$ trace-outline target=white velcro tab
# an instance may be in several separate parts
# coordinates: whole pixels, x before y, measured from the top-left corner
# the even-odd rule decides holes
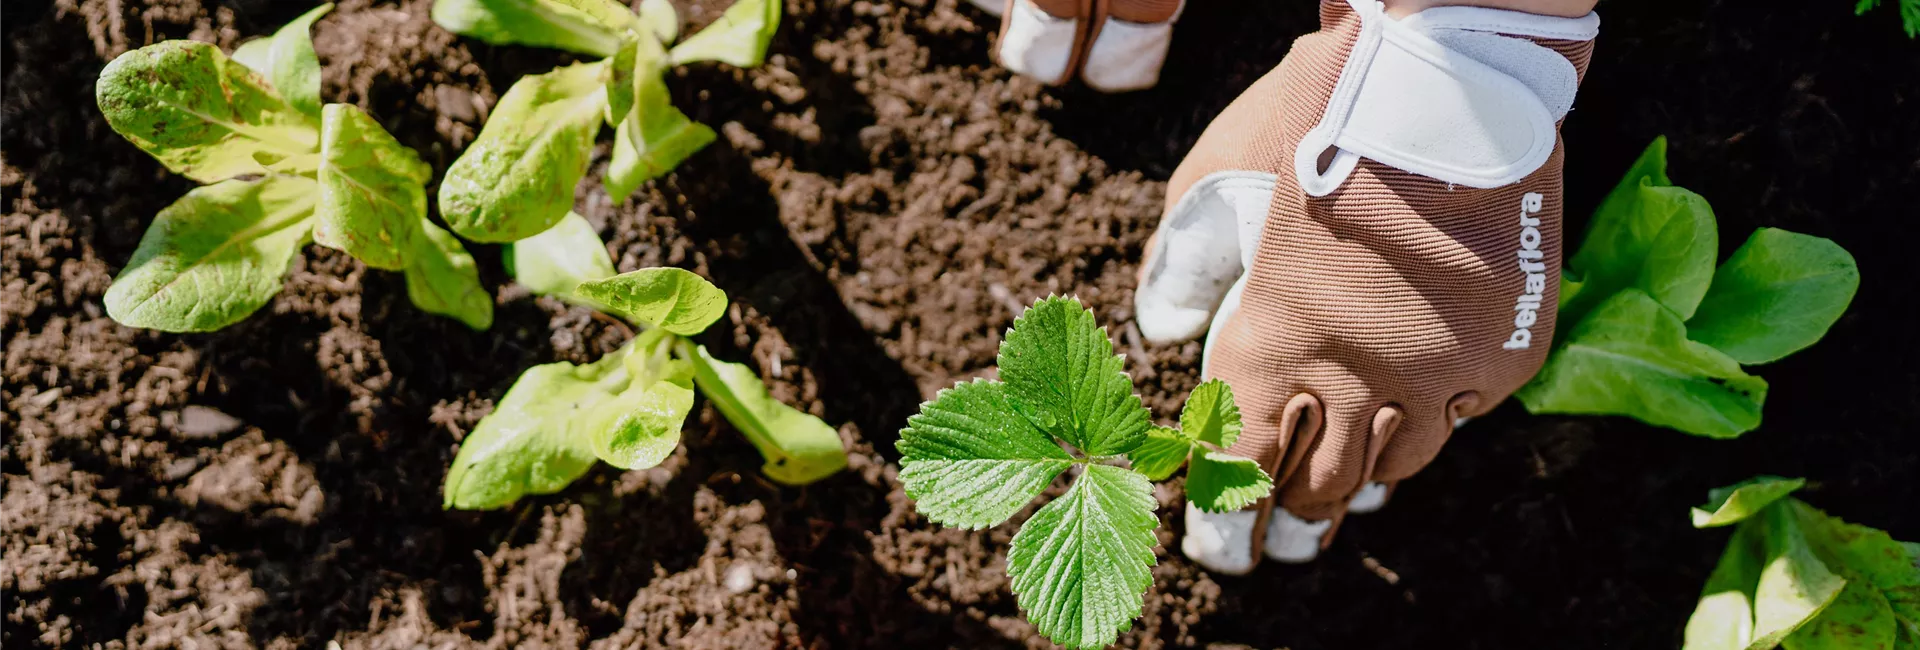
[[[1363,27],[1322,120],[1302,141],[1294,163],[1304,191],[1321,197],[1338,189],[1362,157],[1416,174],[1467,187],[1494,188],[1516,183],[1541,167],[1554,151],[1557,122],[1571,107],[1578,80],[1577,70],[1563,55],[1533,42],[1506,34],[1593,38],[1598,18],[1566,19],[1487,9],[1444,12],[1422,19],[1432,9],[1399,22],[1388,18],[1374,1],[1348,0],[1362,16]]]

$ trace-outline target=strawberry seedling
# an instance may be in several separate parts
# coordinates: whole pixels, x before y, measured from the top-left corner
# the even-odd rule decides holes
[[[464,441],[449,470],[444,487],[444,505],[449,508],[482,509],[505,507],[525,495],[556,493],[589,470],[597,459],[627,470],[653,468],[673,453],[698,389],[767,459],[762,472],[781,484],[804,485],[836,473],[847,464],[838,432],[820,419],[775,400],[751,367],[719,360],[689,338],[706,329],[726,311],[726,294],[694,273],[676,268],[649,268],[615,276],[611,260],[590,223],[572,213],[541,235],[515,243],[506,256],[518,276],[535,291],[605,311],[642,328],[640,333],[616,351],[586,366],[561,361],[529,368]]]
[[[451,165],[439,189],[439,207],[453,230],[474,241],[513,242],[544,232],[560,222],[572,207],[575,187],[585,174],[602,123],[617,130],[605,186],[616,202],[633,192],[643,181],[662,175],[715,139],[712,129],[690,119],[672,104],[663,75],[673,65],[715,60],[746,68],[761,64],[780,17],[780,0],[739,0],[712,25],[668,48],[678,36],[679,18],[667,0],[646,0],[638,13],[613,0],[437,0],[431,13],[436,23],[453,32],[495,44],[519,44],[558,48],[602,58],[519,79],[501,98],[475,142]]]
[[[1685,629],[1683,650],[1769,650],[1779,646],[1799,650],[1920,647],[1920,544],[1895,540],[1883,531],[1843,521],[1788,495],[1806,485],[1804,480],[1764,476],[1711,491],[1708,504],[1691,511],[1695,528],[1736,526],[1722,557],[1712,572]]]
[[[475,329],[486,329],[492,322],[492,299],[479,285],[477,269],[457,238],[428,220],[424,185],[432,175],[429,166],[354,105],[321,103],[319,69],[307,29],[332,6],[324,4],[293,21],[271,36],[242,45],[229,57],[212,45],[190,41],[166,41],[123,54],[104,68],[97,84],[98,105],[112,129],[174,171],[204,184],[160,212],[104,298],[109,315],[122,324],[175,332],[215,330],[237,322],[266,304],[277,292],[294,255],[309,241],[346,252],[371,267],[404,272],[411,301],[424,310],[457,318]]]
[[[1053,297],[1039,301],[1018,319],[999,348],[1000,381],[977,380],[945,389],[911,418],[897,445],[902,455],[900,478],[919,512],[936,523],[970,529],[998,526],[1022,509],[1064,473],[1077,474],[1068,490],[1031,516],[1015,536],[1008,557],[1008,572],[1018,605],[1041,632],[1056,643],[1073,648],[1105,647],[1140,614],[1155,558],[1155,501],[1149,481],[1168,477],[1191,457],[1187,484],[1191,501],[1208,511],[1236,511],[1268,494],[1272,480],[1254,461],[1224,454],[1242,427],[1229,387],[1215,379],[1198,387],[1184,405],[1178,429],[1154,426],[1103,329],[1076,299]],[[1131,468],[1111,463],[1130,459]]]
[[[1854,258],[1831,240],[1770,228],[1759,229],[1716,270],[1719,233],[1706,199],[1671,183],[1666,174],[1666,140],[1654,141],[1596,212],[1580,249],[1571,257],[1562,278],[1559,300],[1561,329],[1541,373],[1515,394],[1532,413],[1628,415],[1649,423],[1716,438],[1734,437],[1758,427],[1768,383],[1741,368],[1778,360],[1817,342],[1845,311],[1859,285]]]

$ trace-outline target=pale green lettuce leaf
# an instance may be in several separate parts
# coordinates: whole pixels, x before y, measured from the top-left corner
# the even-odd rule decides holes
[[[603,61],[604,70],[603,81],[606,99],[603,106],[603,120],[607,126],[617,126],[633,109],[635,87],[636,59],[642,41],[651,41],[628,33],[623,37],[621,46],[615,54]],[[653,49],[659,49],[658,44],[653,44]]]
[[[1561,301],[1560,322],[1579,323],[1592,308],[1623,289],[1638,288],[1679,315],[1683,321],[1692,315],[1711,282],[1718,249],[1717,227],[1710,207],[1703,197],[1672,185],[1666,175],[1666,140],[1660,137],[1650,146],[1595,213],[1579,250],[1570,260],[1567,273],[1580,289]]]
[[[629,470],[647,469],[656,466],[670,456],[680,441],[682,428],[693,405],[694,395],[691,381],[658,381],[634,386],[596,407],[585,415],[585,429],[596,457],[614,466]]]
[[[675,8],[669,0],[643,0],[637,13],[639,21],[646,31],[650,32],[661,43],[672,43],[678,36],[680,25],[680,19]]]
[[[1899,623],[1885,596],[1864,581],[1850,579],[1831,604],[1784,639],[1780,646],[1790,650],[1894,650]]]
[[[606,186],[610,197],[617,201],[626,198],[642,183],[670,172],[688,157],[715,141],[716,135],[708,126],[693,121],[673,105],[663,78],[667,62],[659,44],[640,38],[635,51],[634,72],[630,77],[633,97],[631,108],[617,126]]]
[[[521,79],[503,96],[474,143],[450,166],[441,184],[438,198],[442,214],[454,231],[471,240],[486,242],[509,242],[534,236],[558,223],[573,206],[575,190],[589,163],[593,140],[600,127],[606,97],[602,82],[603,62],[577,64]]]
[[[1126,454],[1133,468],[1151,480],[1158,481],[1167,479],[1184,464],[1194,447],[1193,442],[1179,430],[1165,427],[1152,427],[1143,443]]]
[[[1905,637],[1920,641],[1920,546],[1895,540],[1884,531],[1848,522],[1828,515],[1804,503],[1795,501],[1791,505],[1816,552],[1831,565],[1837,567],[1852,580],[1872,588],[1887,602],[1891,618]]]
[[[1767,559],[1763,526],[1757,519],[1737,525],[1718,563],[1709,577],[1696,606],[1685,627],[1682,650],[1745,650],[1752,641],[1754,634],[1754,595]]]
[[[700,392],[710,400],[725,419],[746,436],[766,460],[761,470],[771,479],[789,485],[805,485],[834,474],[847,466],[846,452],[836,430],[818,418],[787,405],[772,397],[754,370],[744,365],[716,360],[704,347],[682,340],[677,344],[679,356],[693,362],[695,382]]]
[[[1017,603],[1038,630],[1054,642],[1070,648],[1095,648],[1107,646],[1141,613],[1144,592],[1152,584],[1156,519],[1151,485],[1143,475],[1123,468],[1090,464],[1065,495],[1047,504],[1030,518],[1016,535],[1008,555],[1008,570]]]
[[[1033,500],[1074,461],[1054,440],[1011,409],[999,382],[976,380],[946,389],[910,418],[895,447],[902,453],[900,479],[922,516],[941,524],[975,530],[1001,524]]]
[[[1805,479],[1791,479],[1773,476],[1760,476],[1736,484],[1715,489],[1709,492],[1709,499],[1707,504],[1693,508],[1691,512],[1692,523],[1697,529],[1733,524],[1748,519],[1762,509],[1787,496],[1805,485]]]
[[[296,109],[316,119],[321,117],[320,70],[309,32],[314,22],[332,9],[333,5],[329,3],[318,6],[283,26],[270,37],[253,40],[235,49],[232,58],[268,79],[274,89]]]
[[[412,239],[413,247],[404,270],[409,298],[414,305],[425,311],[455,318],[477,331],[488,329],[493,321],[493,298],[480,283],[476,264],[456,237],[423,217]]]
[[[726,311],[726,294],[698,275],[683,269],[666,267],[644,269],[581,283],[574,290],[575,294],[603,306],[610,312],[632,321],[684,336],[698,334],[720,317]]]
[[[444,483],[444,507],[463,509],[490,509],[504,507],[524,496],[558,492],[590,469],[597,458],[581,417],[627,388],[627,376],[620,363],[622,352],[583,367],[564,361],[541,365],[525,370],[496,406],[462,442]]]
[[[1122,371],[1123,359],[1115,353],[1103,327],[1099,327],[1092,312],[1072,298],[1051,297],[1039,301],[1018,318],[1002,344],[998,358],[1001,379],[1006,382],[1010,403],[1041,427],[1092,457],[1122,455],[1143,443],[1151,423],[1150,414],[1133,390],[1131,379]]]
[[[166,41],[122,54],[104,68],[96,85],[97,102],[110,127],[175,172],[204,183],[269,172],[268,165],[318,151],[318,123],[294,107],[268,85],[266,80],[245,66],[230,60],[213,45],[190,41]]]
[[[1833,604],[1848,581],[1831,571],[1811,549],[1792,509],[1777,507],[1762,510],[1755,520],[1763,529],[1766,560],[1756,585],[1754,601],[1755,618],[1754,637],[1748,648],[1773,648]]]
[[[1186,486],[1189,501],[1204,511],[1216,513],[1231,512],[1247,507],[1270,493],[1273,488],[1272,480],[1254,460],[1215,451],[1205,451],[1194,456],[1189,465]]]
[[[351,104],[328,104],[323,111],[320,166],[317,175],[320,184],[314,233],[316,243],[343,251],[374,268],[397,270],[407,266],[419,225],[426,217],[426,197],[424,185],[431,177],[431,168],[411,149],[399,143],[379,124]]]
[[[1564,341],[1533,380],[1515,394],[1532,413],[1627,415],[1652,424],[1710,437],[1733,437],[1758,427],[1767,387],[1765,380],[1744,373],[1737,362],[1709,346],[1688,339],[1680,317],[1639,290],[1628,289],[1601,304],[1564,336]]]
[[[1695,315],[1686,323],[1691,339],[1711,345],[1744,364],[1760,364],[1777,360],[1819,341],[1844,312],[1858,289],[1859,273],[1853,257],[1831,240],[1770,228],[1758,229],[1718,270]]]
[[[507,266],[516,280],[537,294],[580,300],[571,294],[583,282],[613,277],[616,272],[609,253],[592,224],[582,216],[569,212],[559,223],[538,235],[508,245],[505,258]],[[582,300],[591,306],[599,308],[596,302]]]
[[[518,44],[555,48],[602,57],[611,56],[619,47],[621,35],[635,19],[624,5],[610,0],[436,0],[431,11],[432,20],[447,30],[494,44]]]
[[[782,10],[780,0],[736,0],[719,19],[683,41],[672,49],[670,58],[675,65],[701,61],[718,61],[744,68],[756,67],[764,62],[768,46],[779,25]]]
[[[109,316],[125,325],[174,332],[212,331],[239,321],[266,304],[282,287],[282,278],[294,256],[307,241],[313,222],[315,182],[301,177],[273,176],[253,181],[229,180],[197,188],[161,211],[145,233],[134,254],[106,292],[104,300]]]

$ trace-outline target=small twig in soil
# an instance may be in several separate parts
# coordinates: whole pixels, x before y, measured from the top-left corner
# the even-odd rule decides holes
[[[1157,376],[1157,371],[1154,370],[1150,357],[1145,350],[1142,344],[1143,337],[1135,321],[1128,320],[1123,335],[1135,364],[1139,368],[1143,378],[1151,378]]]

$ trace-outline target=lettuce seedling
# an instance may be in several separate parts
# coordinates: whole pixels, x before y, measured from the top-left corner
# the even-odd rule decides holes
[[[603,123],[617,129],[605,187],[616,202],[631,194],[642,182],[660,176],[716,139],[712,128],[691,120],[672,104],[663,79],[667,69],[678,64],[715,60],[745,68],[761,64],[782,12],[780,0],[738,0],[713,24],[668,49],[678,34],[679,18],[667,0],[646,0],[637,14],[615,0],[436,0],[431,17],[447,30],[495,44],[519,44],[558,48],[601,58],[520,79],[500,100],[476,140],[450,168],[439,189],[439,208],[453,229],[466,238],[488,242],[513,242],[544,232],[560,222],[572,206],[575,189],[588,167],[594,141]]]
[[[425,188],[432,169],[356,106],[320,102],[319,67],[307,30],[332,5],[323,5],[290,22],[271,37],[246,43],[229,57],[210,44],[168,40],[120,55],[101,72],[96,91],[100,109],[113,129],[173,171],[205,184],[161,211],[104,297],[109,316],[126,325],[176,332],[218,330],[262,308],[276,293],[295,253],[310,241],[343,251],[372,267],[404,272],[411,301],[424,310],[457,318],[477,330],[492,324],[492,300],[479,283],[476,265],[457,239],[427,218]]]
[[[1559,331],[1544,369],[1515,395],[1534,413],[1628,415],[1655,425],[1717,438],[1734,437],[1758,427],[1768,383],[1741,368],[1775,361],[1818,342],[1846,309],[1858,288],[1859,276],[1853,257],[1832,241],[1773,228],[1760,228],[1716,270],[1718,234],[1711,208],[1700,195],[1672,185],[1666,174],[1666,140],[1656,139],[1596,211],[1580,249],[1570,259],[1561,281]]]
[[[1711,491],[1708,503],[1691,511],[1695,528],[1735,526],[1734,533],[1708,581],[1685,629],[1683,650],[1766,650],[1783,645],[1794,650],[1891,649],[1920,648],[1920,544],[1894,540],[1886,532],[1834,518],[1789,495],[1805,485],[1805,480],[1764,476]]]
[[[1155,558],[1155,501],[1149,481],[1166,478],[1191,456],[1188,484],[1190,498],[1202,509],[1231,512],[1266,496],[1273,482],[1254,461],[1225,454],[1242,425],[1227,384],[1214,380],[1197,387],[1184,406],[1178,429],[1155,427],[1094,314],[1072,298],[1049,297],[1039,301],[1014,322],[999,350],[1000,381],[976,380],[945,389],[910,419],[896,446],[902,455],[900,478],[920,513],[937,523],[973,530],[999,525],[1017,513],[1064,473],[1078,473],[1066,493],[1039,509],[1014,536],[1007,569],[1018,604],[1042,634],[1065,647],[1105,647],[1140,614]],[[1128,458],[1132,468],[1108,464]]]
[[[536,291],[617,315],[641,328],[641,333],[611,354],[584,366],[561,361],[527,369],[464,442],[449,469],[443,493],[446,508],[487,509],[507,506],[524,495],[555,493],[589,470],[597,459],[628,470],[655,467],[673,452],[698,389],[767,459],[761,471],[777,482],[800,486],[829,476],[846,467],[846,455],[836,430],[821,420],[773,399],[752,368],[719,360],[689,338],[706,329],[726,311],[726,294],[695,274],[678,268],[650,268],[614,276],[612,261],[590,223],[571,212],[549,232],[515,243],[506,257],[521,280]]]

